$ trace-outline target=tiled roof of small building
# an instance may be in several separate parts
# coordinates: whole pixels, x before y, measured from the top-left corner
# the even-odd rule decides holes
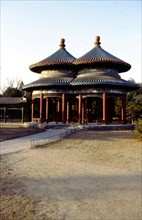
[[[87,66],[96,67],[104,67],[113,68],[118,70],[118,72],[123,72],[128,71],[131,67],[131,65],[116,57],[112,55],[100,47],[101,42],[100,44],[100,38],[98,35],[96,38],[95,47],[84,55],[74,61],[73,63],[77,65],[78,67],[83,68]]]
[[[11,105],[9,104],[14,104],[15,105],[25,103],[27,100],[25,98],[21,97],[0,97],[0,104],[2,105],[6,104],[4,105],[8,104]]]
[[[65,48],[65,40],[63,39],[61,39],[60,46],[59,44],[60,48],[59,50],[58,50],[50,56],[43,60],[37,63],[33,64],[29,67],[31,71],[39,73],[43,72],[42,71],[42,70],[53,69],[53,68],[56,69],[56,68],[61,69],[65,67],[67,69],[72,63],[76,58],[69,53]]]

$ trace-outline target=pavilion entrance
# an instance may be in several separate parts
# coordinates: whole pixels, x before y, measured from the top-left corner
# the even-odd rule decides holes
[[[45,123],[53,122],[57,123],[60,122],[64,124],[68,123],[89,124],[87,123],[106,124],[116,122],[123,123],[123,125],[126,121],[125,99],[125,95],[119,95],[113,96],[104,92],[103,94],[98,94],[94,95],[90,94],[80,94],[76,95],[70,94],[64,94],[56,96],[48,96],[42,94],[37,98],[33,98],[32,103],[32,121],[41,122],[47,122]],[[119,98],[120,104],[119,108],[121,112],[119,118],[116,109],[116,102]]]

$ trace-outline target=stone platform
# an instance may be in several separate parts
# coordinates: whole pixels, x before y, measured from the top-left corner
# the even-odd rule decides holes
[[[63,124],[59,122],[58,123],[54,122],[47,123],[31,122],[26,122],[24,123],[0,123],[0,127],[11,128],[18,127],[16,128],[21,127],[28,128],[32,128],[47,129],[60,129],[65,128],[63,129],[69,128],[73,128],[87,130],[95,130],[93,131],[102,130],[133,130],[135,128],[135,124],[103,124],[89,123],[84,125],[76,123],[71,123]]]
[[[50,124],[46,124],[45,128],[48,129],[53,129],[51,128],[55,129],[68,128],[74,128],[84,130],[95,130],[93,131],[102,130],[133,130],[135,128],[135,124],[109,124],[105,125],[105,124],[88,123],[87,125],[83,125],[76,123],[72,124],[74,123],[63,124],[59,123],[48,123]]]

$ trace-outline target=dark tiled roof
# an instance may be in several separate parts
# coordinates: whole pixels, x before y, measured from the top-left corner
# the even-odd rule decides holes
[[[52,78],[50,77],[48,78],[42,78],[33,82],[29,84],[25,85],[23,89],[27,90],[25,89],[36,88],[41,87],[56,86],[64,86],[69,85],[72,80],[72,78],[66,77],[62,78],[64,77],[61,78],[57,77],[56,78],[52,77]]]
[[[65,86],[72,86],[73,90],[75,87],[82,86],[87,86],[87,87],[91,86],[95,86],[99,85],[100,87],[103,86],[119,86],[126,88],[129,90],[138,88],[138,85],[134,83],[127,81],[124,80],[119,77],[105,76],[93,76],[91,77],[80,77],[74,78],[76,79],[66,77],[62,78],[42,78],[31,83],[25,86],[24,87],[25,90],[32,90],[36,88],[41,88],[43,89],[49,87],[55,87],[59,86],[63,88]]]
[[[44,89],[51,87],[61,86],[62,88],[68,86],[72,87],[74,89],[79,86],[98,86],[102,87],[106,86],[106,88],[110,86],[122,87],[127,89],[128,91],[132,89],[133,90],[138,88],[137,84],[126,81],[121,78],[118,73],[128,71],[131,67],[131,65],[116,57],[101,48],[100,44],[100,36],[96,36],[95,47],[87,53],[81,57],[77,59],[70,54],[65,48],[64,39],[61,39],[60,45],[60,49],[50,56],[43,60],[37,63],[30,66],[30,69],[34,72],[41,73],[41,78],[29,84],[24,86],[24,90]],[[75,76],[77,72],[77,77]]]
[[[26,101],[26,99],[22,97],[0,97],[0,104],[19,104],[27,102]]]
[[[93,85],[111,85],[129,87],[135,87],[135,89],[137,85],[134,83],[132,83],[128,81],[126,81],[120,78],[111,77],[107,76],[100,76],[98,77],[79,77],[74,79],[71,83],[72,86],[83,86],[88,85],[86,86]]]
[[[49,69],[58,67],[59,69],[65,66],[67,69],[67,66],[71,65],[72,63],[76,58],[69,53],[65,48],[64,41],[64,39],[61,39],[61,42],[59,46],[60,46],[60,49],[55,52],[55,53],[43,60],[39,62],[34,64],[29,67],[31,71],[39,73],[41,73],[42,70],[46,70]]]
[[[74,61],[73,63],[79,66],[83,66],[83,68],[86,64],[87,66],[92,65],[95,67],[99,66],[100,67],[106,66],[105,67],[109,66],[107,67],[112,68],[116,68],[119,72],[123,72],[128,71],[131,67],[131,65],[112,55],[100,47],[100,37],[96,37],[95,47],[84,55]]]

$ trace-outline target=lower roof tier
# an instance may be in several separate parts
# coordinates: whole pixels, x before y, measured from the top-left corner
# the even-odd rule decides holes
[[[41,78],[29,84],[25,85],[23,89],[29,91],[33,91],[34,89],[38,90],[37,89],[43,90],[41,89],[56,88],[61,88],[67,90],[68,88],[74,90],[77,88],[81,87],[97,87],[104,88],[115,87],[119,88],[119,87],[124,89],[127,91],[137,90],[139,87],[139,85],[129,81],[123,80],[123,79],[110,76],[98,76],[94,77],[82,77],[74,78],[76,79],[65,77],[67,78],[56,78],[58,77],[52,78],[45,78],[47,77]]]
[[[62,86],[62,87],[70,85],[70,83],[73,79],[74,78],[64,77],[65,78],[61,77],[63,78],[55,77],[56,78],[52,77],[53,78],[49,77],[43,77],[45,78],[41,78],[29,84],[25,85],[23,89],[26,90],[32,90],[32,88],[36,88],[41,87],[39,88],[44,87],[42,88],[46,87],[57,86]]]

